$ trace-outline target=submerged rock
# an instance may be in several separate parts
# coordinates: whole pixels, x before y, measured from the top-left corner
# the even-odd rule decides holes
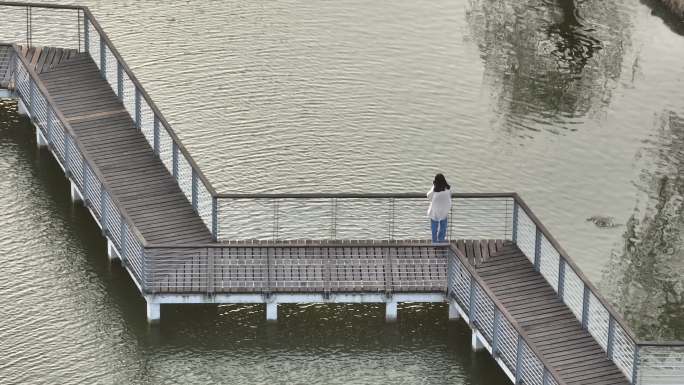
[[[618,227],[621,225],[615,223],[615,218],[608,216],[600,216],[596,215],[598,216],[594,216],[587,218],[587,221],[590,222],[594,223],[597,227],[604,228],[611,228]]]

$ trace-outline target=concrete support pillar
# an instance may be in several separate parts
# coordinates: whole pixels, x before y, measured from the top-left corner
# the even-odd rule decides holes
[[[36,139],[37,145],[39,148],[44,147],[46,147],[48,144],[47,140],[45,139],[40,130],[36,126],[35,130],[36,134]]]
[[[18,104],[18,113],[21,115],[25,116],[29,116],[29,112],[27,108],[21,99],[19,99]]]
[[[266,320],[269,321],[277,321],[278,306],[278,302],[267,302],[266,305]]]
[[[150,300],[147,300],[147,304],[146,309],[147,320],[149,324],[158,324],[160,321],[160,304],[151,302]]]
[[[452,300],[450,300],[448,304],[448,319],[452,321],[457,320],[459,320],[461,317],[458,311],[458,309],[456,303]]]
[[[474,330],[473,329],[472,336],[472,347],[473,351],[480,351],[484,349],[485,349],[485,347],[478,332]]]
[[[70,192],[71,190],[71,197],[73,202],[79,202],[83,201],[83,198],[75,183],[72,181],[70,181],[71,187]]]
[[[107,239],[107,254],[109,258],[110,262],[116,259],[119,259],[120,257],[116,248],[112,241],[108,238]]]
[[[388,301],[387,303],[386,301],[385,312],[385,320],[388,322],[393,322],[397,320],[398,311],[397,307],[398,303],[394,301]]]

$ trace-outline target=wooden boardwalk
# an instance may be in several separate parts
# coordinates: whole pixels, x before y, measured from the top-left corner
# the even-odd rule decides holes
[[[0,45],[0,94],[20,99],[19,112],[30,117],[36,128],[38,145],[47,146],[70,180],[72,197],[82,200],[107,238],[109,257],[118,258],[145,299],[147,320],[151,323],[160,321],[161,305],[199,303],[264,303],[267,320],[277,320],[278,303],[384,303],[386,320],[397,320],[398,302],[448,302],[450,319],[461,317],[471,326],[473,349],[487,349],[514,384],[555,385],[681,384],[684,377],[684,342],[660,343],[640,340],[584,274],[517,193],[454,193],[447,237],[464,240],[438,246],[414,239],[428,236],[423,193],[224,193],[215,190],[89,9],[81,6],[0,2],[8,22],[0,25],[3,34],[17,39]],[[33,20],[33,8],[43,15]],[[257,217],[243,214],[259,211]]]
[[[156,243],[171,242],[212,242],[210,232],[195,212],[173,177],[154,153],[142,133],[136,129],[135,124],[125,108],[88,54],[74,51],[49,48],[22,48],[21,52],[35,68],[56,105],[69,122],[85,149],[85,156],[89,157],[105,178],[113,193],[134,222],[146,242]]]
[[[535,344],[546,360],[551,363],[567,384],[606,385],[625,385],[629,384],[623,373],[607,358],[606,353],[561,300],[548,282],[535,270],[533,265],[513,242],[490,241],[459,241],[456,246],[466,255],[478,274],[484,280],[497,298],[532,339],[528,342]]]

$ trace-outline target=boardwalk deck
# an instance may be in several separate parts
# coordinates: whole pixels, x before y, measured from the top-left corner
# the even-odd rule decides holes
[[[112,189],[113,193],[134,222],[146,242],[212,242],[211,234],[200,218],[195,212],[173,177],[157,157],[115,93],[101,76],[98,68],[89,55],[75,51],[50,48],[22,48],[21,52],[35,68],[43,83],[55,102],[56,106],[68,120],[85,149],[85,155],[92,159]]]
[[[448,238],[463,240],[437,248],[414,237],[427,237],[424,194],[403,193],[346,194],[256,194],[222,193],[215,190],[87,7],[0,2],[14,22],[0,26],[10,36],[18,36],[15,27],[25,20],[25,34],[20,40],[32,48],[0,45],[0,87],[3,95],[19,98],[19,112],[30,116],[37,129],[38,144],[47,146],[70,180],[74,198],[81,198],[106,236],[111,257],[118,257],[147,302],[147,320],[158,323],[161,303],[264,303],[268,320],[276,320],[278,303],[324,302],[329,303],[385,303],[387,320],[396,320],[398,302],[449,302],[449,318],[463,317],[473,329],[473,347],[487,349],[514,384],[556,385],[573,384],[681,384],[684,377],[684,342],[665,343],[641,342],[516,193],[453,194],[454,204],[449,219]],[[51,16],[33,23],[31,9],[51,10]],[[51,35],[33,34],[33,24],[56,31]],[[257,210],[260,216],[242,215]],[[40,44],[65,48],[40,48]]]
[[[571,311],[558,297],[551,285],[535,270],[533,265],[517,246],[511,242],[483,241],[458,241],[458,248],[465,254],[494,294],[532,339],[530,340],[553,366],[567,384],[606,385],[628,385],[629,381],[613,362],[608,359],[604,350],[582,325]]]

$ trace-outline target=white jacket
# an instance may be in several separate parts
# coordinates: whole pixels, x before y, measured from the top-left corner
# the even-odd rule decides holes
[[[442,191],[438,192],[434,192],[434,185],[427,194],[427,197],[431,202],[427,213],[429,218],[437,221],[447,219],[449,215],[451,207],[451,193],[450,189],[446,189]]]

